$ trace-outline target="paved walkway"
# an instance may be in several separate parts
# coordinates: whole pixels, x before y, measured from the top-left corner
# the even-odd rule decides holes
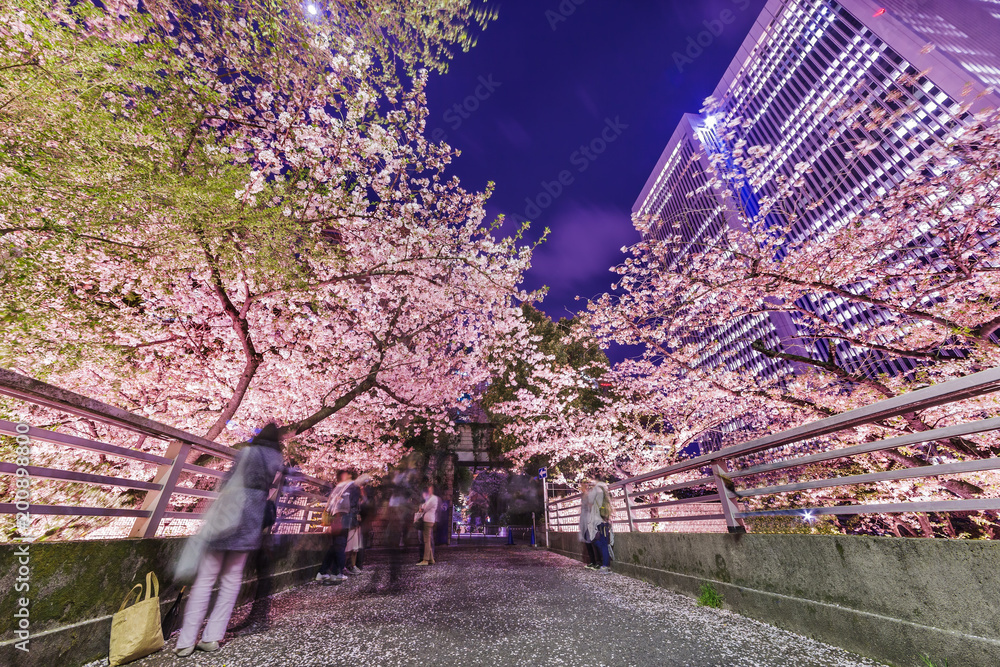
[[[878,663],[726,611],[698,607],[691,599],[622,575],[600,575],[567,558],[551,553],[525,547],[442,551],[439,564],[430,568],[405,565],[402,585],[394,592],[376,584],[370,571],[339,586],[306,585],[273,597],[268,628],[258,625],[235,631],[217,654],[200,653],[182,660],[167,651],[175,646],[176,634],[164,651],[132,664],[138,667],[194,666],[230,667],[285,666],[303,667],[350,666],[556,666],[757,667],[839,667],[872,666]],[[237,610],[231,625],[237,627],[247,610]]]

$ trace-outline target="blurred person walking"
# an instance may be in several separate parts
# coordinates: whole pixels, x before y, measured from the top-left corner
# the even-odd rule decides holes
[[[287,554],[291,546],[287,535],[278,534],[280,523],[278,506],[286,487],[285,482],[289,474],[289,467],[285,466],[278,477],[281,481],[272,489],[266,502],[262,527],[262,544],[248,559],[256,582],[252,607],[250,612],[240,624],[230,629],[233,633],[248,628],[255,628],[259,630],[266,630],[269,624],[271,604],[271,596],[274,591],[274,582],[273,575],[275,563]]]
[[[420,506],[414,518],[414,524],[422,522],[423,536],[423,559],[416,564],[422,566],[435,565],[433,546],[433,533],[440,501],[439,497],[434,494],[434,485],[428,485],[423,491],[423,502]]]
[[[417,473],[411,466],[410,461],[404,460],[392,479],[390,499],[388,505],[388,524],[387,545],[390,551],[390,585],[396,585],[400,576],[403,555],[406,549],[406,541],[411,523],[410,518],[413,512],[414,481]]]
[[[361,574],[362,570],[358,566],[358,561],[363,548],[363,527],[362,522],[366,499],[365,486],[370,482],[371,478],[368,474],[363,474],[354,481],[354,486],[357,490],[357,501],[351,528],[349,529],[345,548],[346,554],[346,565],[343,574],[354,575]]]
[[[361,508],[359,514],[361,525],[361,548],[359,551],[356,563],[356,567],[363,570],[366,552],[368,548],[374,546],[375,542],[375,521],[379,511],[379,505],[369,485],[362,486],[362,497]]]
[[[216,651],[225,634],[241,586],[244,567],[249,555],[261,547],[269,491],[282,467],[282,446],[277,425],[269,422],[239,454],[223,481],[220,493],[207,512],[200,532],[188,540],[175,571],[175,579],[179,581],[194,579],[188,599],[175,653],[182,657],[191,655],[196,648],[205,651]],[[218,594],[200,641],[196,643],[201,625],[205,618],[216,581],[220,584]]]

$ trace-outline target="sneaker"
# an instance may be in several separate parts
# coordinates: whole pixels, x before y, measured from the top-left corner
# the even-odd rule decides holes
[[[424,560],[417,563],[418,566],[427,566],[431,564],[427,561]]]
[[[345,575],[354,576],[355,572],[350,568],[344,568],[342,571],[342,575]]]
[[[362,571],[359,567],[355,566],[351,569],[352,574],[358,575],[362,573]]]
[[[197,649],[206,652],[214,652],[219,650],[220,646],[218,641],[213,641],[211,642],[199,642],[196,646]]]
[[[611,574],[612,572],[611,568],[609,567],[605,567],[601,566],[597,571],[601,574]]]
[[[592,563],[589,563],[585,565],[586,570],[587,569],[596,570],[600,567],[599,566]]]
[[[183,648],[175,648],[174,653],[179,657],[187,657],[191,655],[195,650],[195,646],[191,646]]]
[[[328,575],[321,573],[317,573],[316,578],[315,576],[315,581],[319,582],[323,582],[329,578],[329,575]]]

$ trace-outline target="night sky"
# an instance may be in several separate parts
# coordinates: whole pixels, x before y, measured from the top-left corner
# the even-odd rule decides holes
[[[428,91],[430,114],[427,132],[463,152],[452,167],[468,189],[482,190],[491,179],[497,187],[488,209],[490,219],[501,213],[531,220],[533,240],[547,227],[552,230],[548,241],[536,251],[534,265],[525,278],[528,290],[547,284],[551,290],[540,307],[554,318],[570,316],[584,304],[574,297],[589,298],[609,290],[614,275],[607,270],[621,261],[620,247],[639,241],[630,221],[631,208],[683,113],[699,111],[705,98],[711,94],[764,4],[764,0],[510,0],[495,3],[500,18],[488,26],[470,53],[458,53],[446,75],[431,77]]]

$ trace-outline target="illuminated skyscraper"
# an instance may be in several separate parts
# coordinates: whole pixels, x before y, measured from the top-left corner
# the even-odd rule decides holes
[[[708,180],[705,149],[718,144],[716,134],[703,116],[686,114],[668,143],[633,208],[633,213],[654,220],[647,235],[675,241],[675,251],[666,259],[664,271],[682,267],[686,253],[710,244],[725,227],[741,224],[726,199],[752,209],[757,201],[774,193],[776,176],[792,177],[795,163],[810,165],[803,191],[823,204],[802,213],[792,227],[790,242],[837,228],[874,198],[885,194],[910,174],[919,155],[959,122],[967,111],[1000,107],[1000,97],[990,89],[1000,86],[1000,0],[769,0],[713,94],[725,111],[747,121],[740,135],[752,146],[769,145],[768,177],[758,189],[744,188],[717,195],[710,190],[687,197]],[[916,366],[910,359],[889,359],[870,350],[813,340],[786,314],[778,312],[727,322],[695,336],[703,346],[702,364],[769,375],[788,370],[788,365],[755,352],[750,344],[761,339],[768,348],[792,346],[815,359],[835,361],[841,368],[864,374],[905,372]],[[882,101],[891,90],[903,91],[896,104],[913,107],[905,122],[889,133],[876,134],[863,128],[847,128],[829,114],[816,112],[835,99],[847,104]],[[884,315],[830,295],[817,294],[796,304],[828,321],[864,326],[884,325]],[[843,145],[873,140],[878,146],[870,154],[851,160],[844,154]],[[895,85],[907,75],[917,82],[913,85]],[[914,239],[916,243],[932,247],[934,239]]]

